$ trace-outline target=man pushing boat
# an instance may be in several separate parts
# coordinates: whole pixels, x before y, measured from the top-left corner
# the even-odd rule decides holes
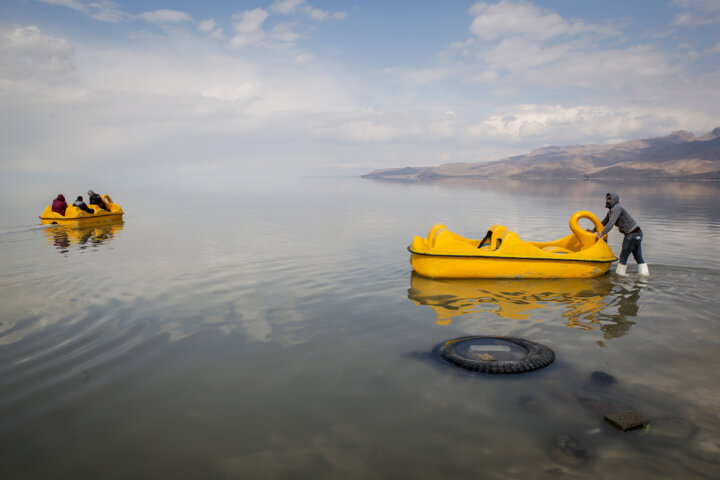
[[[607,214],[601,222],[605,227],[601,232],[596,234],[596,239],[601,239],[611,230],[613,226],[617,226],[619,230],[624,236],[621,253],[619,257],[618,265],[615,272],[620,275],[626,275],[627,261],[631,252],[638,265],[638,273],[642,275],[649,275],[649,269],[643,258],[641,246],[643,235],[641,228],[627,210],[620,204],[619,194],[614,192],[608,192],[606,195],[606,207],[609,209]],[[591,231],[596,232],[596,228]]]

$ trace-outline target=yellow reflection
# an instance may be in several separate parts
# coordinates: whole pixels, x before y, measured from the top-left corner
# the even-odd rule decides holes
[[[613,299],[610,295],[613,287],[608,276],[592,278],[547,280],[543,279],[431,279],[412,273],[411,284],[407,297],[417,305],[427,305],[433,309],[437,317],[436,322],[441,325],[449,325],[455,317],[477,312],[492,312],[503,318],[518,320],[529,319],[533,310],[555,308],[563,310],[562,316],[566,319],[568,327],[587,329],[593,329],[595,324],[599,324],[601,312],[612,303]]]
[[[44,229],[48,244],[53,246],[61,253],[67,253],[73,245],[77,246],[79,249],[106,244],[113,240],[122,229],[124,223],[122,219],[114,218],[102,218],[95,220],[87,220],[71,222],[66,222]],[[42,224],[52,224],[52,221],[42,220]]]

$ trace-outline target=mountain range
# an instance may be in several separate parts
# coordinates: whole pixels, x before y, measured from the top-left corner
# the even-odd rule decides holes
[[[382,180],[414,180],[419,181],[446,178],[507,178],[562,179],[652,179],[720,180],[720,126],[701,137],[685,131],[678,131],[666,136],[637,140],[632,140],[610,145],[574,145],[561,147],[553,146],[534,150],[529,153],[496,161],[480,163],[452,163],[431,167],[410,167],[376,170],[361,177]]]

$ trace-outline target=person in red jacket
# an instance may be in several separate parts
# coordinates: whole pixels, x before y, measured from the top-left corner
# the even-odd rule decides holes
[[[66,209],[68,206],[63,195],[59,194],[54,200],[52,204],[52,211],[58,213],[64,217]]]

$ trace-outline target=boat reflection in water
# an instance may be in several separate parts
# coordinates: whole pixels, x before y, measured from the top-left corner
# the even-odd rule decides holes
[[[609,275],[593,278],[563,279],[433,279],[412,273],[408,298],[417,305],[427,305],[433,309],[437,317],[436,322],[440,325],[449,325],[456,317],[481,312],[491,312],[505,319],[522,320],[531,319],[538,309],[560,309],[568,327],[589,330],[600,328],[608,339],[624,335],[634,323],[626,318],[636,316],[638,309],[639,287],[628,291],[625,286],[613,284]],[[534,315],[541,321],[548,315]]]
[[[64,254],[69,252],[72,246],[76,246],[81,250],[106,244],[113,240],[119,233],[122,229],[124,223],[122,219],[114,218],[103,218],[96,220],[87,220],[71,222],[66,222],[62,224],[57,224],[44,229],[49,245],[53,245],[60,253]],[[54,222],[47,220],[42,220],[43,225],[52,225]]]

